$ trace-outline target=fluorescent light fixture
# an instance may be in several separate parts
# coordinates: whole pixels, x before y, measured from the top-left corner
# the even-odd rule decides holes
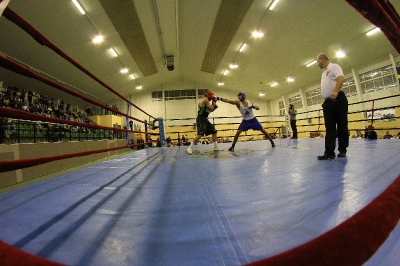
[[[269,86],[274,87],[278,85],[278,82],[275,82],[273,83]]]
[[[135,79],[137,78],[133,75],[135,74],[129,74],[129,76],[131,79]]]
[[[226,70],[223,72],[223,75],[228,75],[226,74],[230,71]]]
[[[243,43],[239,50],[239,52],[242,52],[246,46],[248,44],[244,43]]]
[[[274,0],[272,4],[270,5],[269,10],[273,10],[276,5],[279,1],[280,0]]]
[[[259,96],[263,97],[261,96],[265,96],[265,93],[264,92],[260,92],[259,95]]]
[[[218,86],[223,86],[224,84],[224,82],[220,81],[219,83],[218,81]]]
[[[120,73],[128,73],[128,69],[126,68],[124,68],[120,70]]]
[[[346,56],[346,54],[342,51],[338,51],[336,54],[337,57],[342,58]]]
[[[252,32],[252,36],[256,38],[259,38],[264,36],[264,33],[263,33],[259,31],[256,31],[256,30]]]
[[[234,69],[238,68],[238,65],[234,63],[232,63],[228,66],[232,69]]]
[[[72,1],[76,7],[80,12],[83,16],[85,13],[84,9],[83,9],[79,3],[78,4],[77,0],[72,0]]]
[[[289,82],[293,82],[296,80],[292,77],[288,77],[287,80]]]
[[[103,37],[100,35],[97,36],[91,40],[95,43],[99,43],[103,41]]]
[[[118,56],[114,49],[112,48],[109,49],[109,50],[113,57],[117,57]]]
[[[316,64],[317,62],[318,61],[314,60],[312,61],[307,64],[306,63],[306,67],[310,67],[312,65]]]
[[[142,89],[142,86],[141,85],[137,85],[136,88],[138,90]]]
[[[369,36],[374,34],[380,31],[380,28],[376,27],[375,28],[367,32],[366,35]]]

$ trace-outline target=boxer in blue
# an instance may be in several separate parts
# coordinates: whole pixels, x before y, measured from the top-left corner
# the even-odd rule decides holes
[[[252,109],[259,110],[259,107],[246,99],[246,95],[244,92],[240,92],[236,95],[238,96],[238,100],[231,100],[219,97],[216,97],[217,100],[235,105],[239,110],[242,115],[243,119],[235,135],[232,145],[229,149],[229,151],[234,151],[235,145],[241,133],[250,129],[257,130],[261,131],[265,136],[271,143],[272,147],[276,147],[271,137],[262,126],[257,119],[253,113]]]

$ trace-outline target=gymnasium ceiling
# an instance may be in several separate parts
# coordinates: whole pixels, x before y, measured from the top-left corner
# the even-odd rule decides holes
[[[319,52],[327,52],[332,61],[338,63],[343,67],[345,74],[350,73],[352,65],[358,68],[388,59],[388,52],[398,55],[382,32],[367,37],[366,32],[375,27],[343,0],[280,0],[273,10],[268,10],[273,0],[77,0],[86,12],[83,16],[71,1],[37,0],[24,1],[11,0],[9,6],[67,54],[111,87],[126,97],[136,94],[142,92],[161,90],[163,85],[175,83],[179,81],[195,84],[200,88],[209,88],[218,93],[225,91],[246,91],[251,97],[257,97],[260,91],[265,93],[265,100],[277,99],[282,95],[319,84],[321,72],[316,64],[310,67],[304,66],[315,58]],[[86,76],[46,47],[42,46],[3,16],[0,20],[0,52],[64,82],[70,88],[77,89],[98,100],[110,103],[116,96]],[[23,78],[0,67],[0,80],[52,94],[49,87],[27,78]],[[167,55],[174,55],[174,71],[168,71],[165,64]],[[95,44],[91,41],[98,33],[104,37],[104,42]],[[254,29],[264,33],[264,37],[256,38],[251,36]],[[346,57],[337,59],[335,55],[339,48],[346,53]],[[400,11],[400,1],[391,1],[396,10]],[[228,65],[234,61],[239,68],[230,70]],[[109,47],[114,48],[119,57],[112,57]],[[124,75],[119,72],[124,65],[130,71]],[[248,44],[242,53],[237,52],[243,43]],[[290,75],[296,80],[291,83],[286,81]],[[134,89],[139,83],[142,87],[141,91]],[[224,86],[217,86],[218,81],[224,81]],[[131,79],[127,74],[134,74],[136,79]],[[277,86],[269,87],[274,82],[279,82]],[[224,76],[224,70],[230,71]]]

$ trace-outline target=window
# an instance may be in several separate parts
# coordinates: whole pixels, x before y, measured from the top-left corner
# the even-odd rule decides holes
[[[162,91],[156,91],[152,92],[152,99],[153,103],[155,101],[161,101],[162,99]]]
[[[174,100],[175,96],[175,92],[173,91],[165,91],[165,101]]]
[[[306,92],[307,106],[310,106],[319,104],[323,103],[323,99],[321,93],[321,88],[318,88],[311,91]]]
[[[301,108],[303,107],[301,95],[300,94],[292,97],[289,97],[288,102],[289,100],[289,104],[293,104],[295,109]]]
[[[190,89],[188,90],[181,90],[165,91],[165,100],[167,101],[174,100],[191,99],[195,99],[195,96],[196,94],[194,89]]]
[[[186,90],[186,99],[195,99],[196,97],[196,92],[193,88],[193,90]]]
[[[387,65],[387,66],[363,73],[359,75],[360,82],[362,93],[367,93],[380,90],[386,89],[397,86],[397,80],[392,65]]]
[[[345,93],[347,97],[356,96],[357,94],[357,90],[355,85],[354,78],[348,78],[344,80],[343,85],[343,92]]]
[[[207,90],[208,92],[208,89],[207,89],[198,89],[198,98],[201,98],[199,99],[203,98]]]
[[[284,103],[285,102],[281,101],[279,103],[279,112],[281,116],[284,116],[285,114],[285,108]]]

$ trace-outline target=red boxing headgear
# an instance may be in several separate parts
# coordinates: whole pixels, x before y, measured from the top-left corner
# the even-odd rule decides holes
[[[207,99],[209,100],[213,100],[215,97],[214,93],[212,91],[208,90],[205,94],[205,97],[209,98]]]

